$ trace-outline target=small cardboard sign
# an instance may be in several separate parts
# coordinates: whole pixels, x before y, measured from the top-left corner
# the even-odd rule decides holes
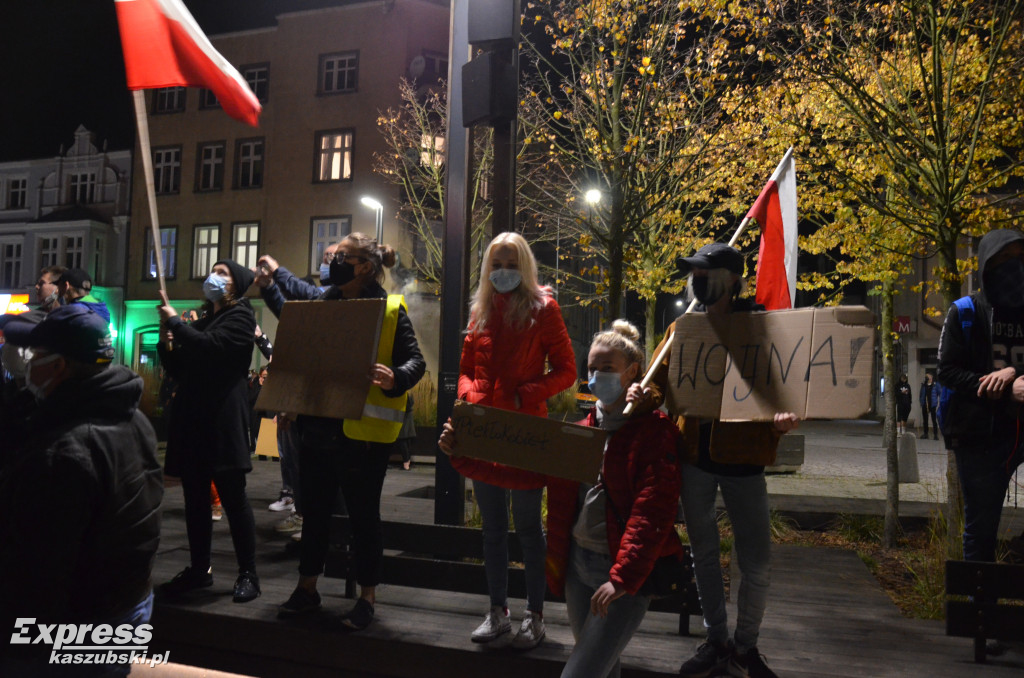
[[[596,483],[601,468],[607,434],[603,430],[495,408],[457,401],[450,419],[457,442],[457,451],[459,455],[495,462],[552,476],[592,484]]]
[[[260,426],[258,431],[256,452],[256,456],[279,457],[279,452],[277,442],[277,424],[273,419],[260,417]]]
[[[378,342],[386,303],[385,299],[359,299],[322,301],[290,301],[283,306],[268,375],[254,409],[344,419],[360,419],[371,386],[369,372],[376,359]]]
[[[875,316],[865,307],[851,306],[765,312],[737,313],[719,316],[691,312],[676,320],[668,377],[668,406],[672,414],[732,421],[771,420],[776,412],[794,412],[804,419],[855,418],[869,411],[875,330]]]

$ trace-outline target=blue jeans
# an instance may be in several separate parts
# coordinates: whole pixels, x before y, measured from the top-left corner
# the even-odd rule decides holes
[[[1020,449],[1012,453],[1013,443],[1006,442],[989,449],[955,449],[954,453],[964,495],[965,521],[963,539],[964,560],[995,561],[995,550],[1000,518],[1010,479],[1022,458]]]
[[[507,607],[507,581],[509,560],[507,538],[509,527],[509,497],[510,493],[516,530],[522,549],[524,560],[528,610],[542,614],[546,586],[545,573],[546,541],[541,518],[541,508],[543,489],[527,490],[507,490],[487,483],[473,480],[475,498],[481,511],[485,568],[492,607]]]
[[[609,580],[609,573],[613,563],[607,554],[601,554],[579,547],[573,541],[570,548],[570,562],[565,583],[566,607],[571,628],[576,644],[560,678],[620,678],[619,656],[637,630],[649,607],[650,599],[642,595],[624,595],[610,603],[606,617],[592,615],[590,609],[591,599],[597,589]]]
[[[728,642],[728,622],[719,548],[720,542],[715,504],[717,491],[720,487],[733,528],[734,541],[741,577],[737,598],[738,614],[734,639],[738,651],[744,652],[757,645],[759,630],[764,614],[770,580],[770,521],[765,478],[763,474],[738,477],[712,474],[688,464],[682,466],[681,500],[692,551],[696,580],[709,641],[721,644]]]

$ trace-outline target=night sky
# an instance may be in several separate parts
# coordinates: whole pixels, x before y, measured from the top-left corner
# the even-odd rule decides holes
[[[131,148],[134,143],[134,119],[130,93],[126,90],[121,50],[113,0],[22,0],[6,3],[0,26],[0,53],[3,57],[0,72],[0,161],[54,157],[62,146],[70,146],[74,131],[81,123],[107,141],[109,150]],[[349,0],[184,0],[186,5],[207,35],[273,24],[277,14],[345,3]]]

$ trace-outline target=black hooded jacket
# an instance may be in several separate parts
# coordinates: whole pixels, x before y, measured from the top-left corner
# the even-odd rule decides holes
[[[994,370],[992,332],[993,309],[985,294],[985,273],[989,259],[1010,243],[1024,240],[1024,234],[1010,230],[1000,230],[991,232],[982,238],[978,253],[978,277],[981,282],[980,288],[971,295],[975,309],[969,344],[966,340],[959,312],[955,304],[949,308],[939,340],[937,378],[939,383],[954,390],[950,399],[943,432],[949,449],[986,449],[1001,437],[1000,431],[1013,430],[1013,425],[1002,425],[1017,418],[1019,406],[1012,401],[1009,387],[1000,400],[981,399],[977,395],[980,379]],[[1024,374],[1024,364],[1013,364],[1017,376]]]
[[[113,621],[125,615],[149,593],[151,568],[159,539],[163,479],[156,455],[156,436],[146,417],[137,410],[143,388],[142,379],[123,366],[112,366],[92,377],[61,382],[28,419],[26,443],[11,455],[0,476],[0,620],[10,630],[14,617],[35,617],[40,622],[61,623]]]

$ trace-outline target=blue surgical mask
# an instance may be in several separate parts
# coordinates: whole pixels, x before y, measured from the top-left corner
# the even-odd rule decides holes
[[[489,279],[497,292],[501,293],[505,293],[513,291],[521,284],[522,278],[521,272],[517,269],[512,269],[503,268],[493,270],[489,275]]]
[[[212,302],[217,302],[223,299],[225,295],[228,281],[227,279],[215,273],[211,273],[205,280],[203,284],[203,289],[206,299]]]
[[[321,287],[330,284],[330,264],[322,263],[319,268],[319,275]]]
[[[605,405],[610,405],[616,402],[624,390],[622,384],[621,373],[615,372],[595,372],[590,372],[590,378],[588,384],[591,394],[598,398],[601,403]]]

